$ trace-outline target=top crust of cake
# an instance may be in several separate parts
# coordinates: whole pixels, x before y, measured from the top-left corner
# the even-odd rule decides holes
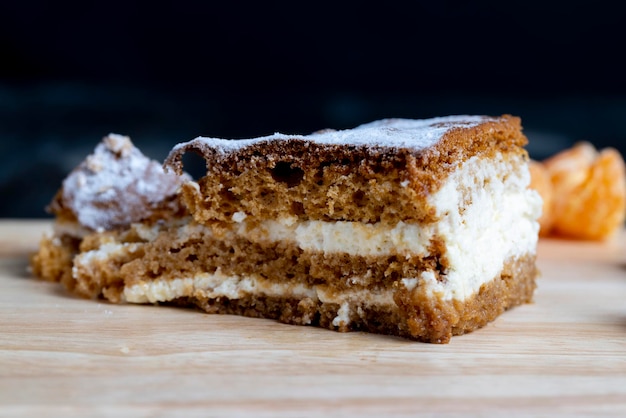
[[[483,158],[490,158],[498,153],[527,155],[523,147],[528,142],[522,131],[520,118],[508,114],[499,117],[457,115],[421,120],[399,119],[384,119],[346,130],[327,130],[307,135],[286,135],[278,133],[274,135],[251,139],[228,140],[202,137],[175,146],[165,161],[165,167],[182,174],[182,156],[189,151],[198,153],[206,160],[207,176],[220,181],[226,186],[242,173],[253,171],[259,173],[269,170],[300,173],[304,170],[304,177],[310,185],[315,180],[307,177],[311,170],[325,170],[331,166],[338,174],[351,172],[363,179],[381,179],[379,172],[413,190],[418,200],[423,199],[437,190],[452,171],[467,159],[478,155]],[[286,186],[291,189],[291,178],[286,178]],[[294,182],[299,180],[295,174]]]
[[[132,143],[128,137],[110,133],[97,146],[92,154],[70,173],[48,209],[60,218],[69,221],[77,221],[83,226],[93,230],[108,229],[127,226],[131,223],[147,219],[162,211],[177,212],[181,210],[175,197],[179,188],[183,182],[189,180],[189,176],[165,172],[161,164],[144,156]]]
[[[234,152],[246,147],[266,141],[294,139],[307,140],[321,145],[368,146],[374,148],[407,148],[419,151],[430,147],[437,143],[445,133],[452,129],[459,128],[471,128],[487,121],[496,119],[485,116],[448,116],[429,119],[419,120],[392,118],[394,119],[384,119],[361,125],[353,129],[341,130],[326,129],[309,135],[286,135],[279,133],[263,137],[249,139],[231,140],[215,138],[199,137],[193,142],[201,142],[223,153]],[[185,146],[185,144],[179,144],[174,150]]]

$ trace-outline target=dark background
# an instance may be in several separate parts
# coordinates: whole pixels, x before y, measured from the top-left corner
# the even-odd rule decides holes
[[[420,118],[456,114],[514,114],[522,117],[532,158],[541,159],[579,140],[587,140],[599,147],[614,146],[626,153],[626,73],[624,66],[626,16],[617,2],[553,3],[546,1],[500,2],[435,1],[398,4],[390,2],[337,3],[309,2],[274,3],[157,1],[153,2],[52,2],[29,0],[0,3],[0,217],[40,217],[65,175],[93,149],[103,136],[111,132],[128,135],[145,154],[161,161],[173,145],[200,135],[230,138],[254,137],[277,132],[303,134],[326,127],[343,129],[384,117]]]

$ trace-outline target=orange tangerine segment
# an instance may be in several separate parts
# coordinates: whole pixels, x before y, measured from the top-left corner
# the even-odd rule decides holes
[[[554,224],[554,230],[559,234],[575,238],[594,240],[601,240],[611,237],[622,225],[626,215],[626,168],[623,158],[617,150],[608,148],[601,151],[588,170],[584,170],[584,179],[572,188],[566,196],[559,197],[561,202],[556,209]],[[557,189],[555,184],[555,193],[561,193]]]
[[[579,142],[572,147],[562,151],[547,159],[543,162],[550,176],[554,189],[554,203],[555,211],[559,212],[563,210],[563,206],[569,202],[571,192],[586,180],[590,168],[597,157],[598,153],[594,146],[588,142]]]
[[[549,174],[545,166],[540,162],[531,159],[529,162],[529,168],[531,179],[530,188],[535,190],[539,193],[543,200],[542,213],[541,217],[538,220],[540,227],[540,235],[544,236],[548,235],[551,229],[553,220],[552,208],[553,194],[553,188]]]
[[[572,147],[564,150],[544,160],[543,163],[551,174],[553,176],[557,176],[562,173],[577,173],[587,168],[594,162],[597,157],[598,153],[594,146],[590,142],[582,141],[577,143]]]

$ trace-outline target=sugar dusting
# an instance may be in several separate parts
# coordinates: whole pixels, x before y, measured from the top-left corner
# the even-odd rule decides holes
[[[428,119],[404,119],[400,118],[384,119],[364,124],[352,129],[340,130],[325,130],[309,135],[287,135],[280,133],[257,138],[232,140],[204,137],[199,137],[187,143],[182,143],[175,146],[173,152],[187,145],[191,142],[202,143],[211,147],[222,153],[231,153],[258,142],[279,140],[298,139],[326,145],[344,145],[403,148],[422,150],[436,145],[447,131],[457,128],[472,128],[484,122],[498,119],[485,116],[463,115],[453,115]]]
[[[111,133],[95,148],[94,153],[88,156],[63,182],[62,203],[74,213],[80,224],[95,230],[112,228],[141,220],[160,202],[177,192],[178,188],[187,177],[164,171],[161,164],[144,156],[132,143],[128,137]]]

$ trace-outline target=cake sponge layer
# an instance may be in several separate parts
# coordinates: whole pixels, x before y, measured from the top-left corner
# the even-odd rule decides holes
[[[384,120],[345,131],[331,131],[305,136],[275,135],[258,139],[229,141],[212,138],[199,138],[176,146],[165,161],[166,167],[182,173],[182,156],[191,150],[202,155],[207,162],[207,173],[197,182],[187,183],[183,188],[183,200],[198,222],[232,222],[232,216],[239,211],[245,213],[252,219],[273,219],[295,216],[301,219],[348,221],[369,223],[380,222],[394,225],[401,221],[408,223],[436,222],[436,218],[428,198],[446,183],[446,178],[471,157],[490,158],[498,154],[525,156],[523,148],[527,138],[521,133],[519,118],[508,116],[497,118],[457,116],[424,121],[397,119]]]

